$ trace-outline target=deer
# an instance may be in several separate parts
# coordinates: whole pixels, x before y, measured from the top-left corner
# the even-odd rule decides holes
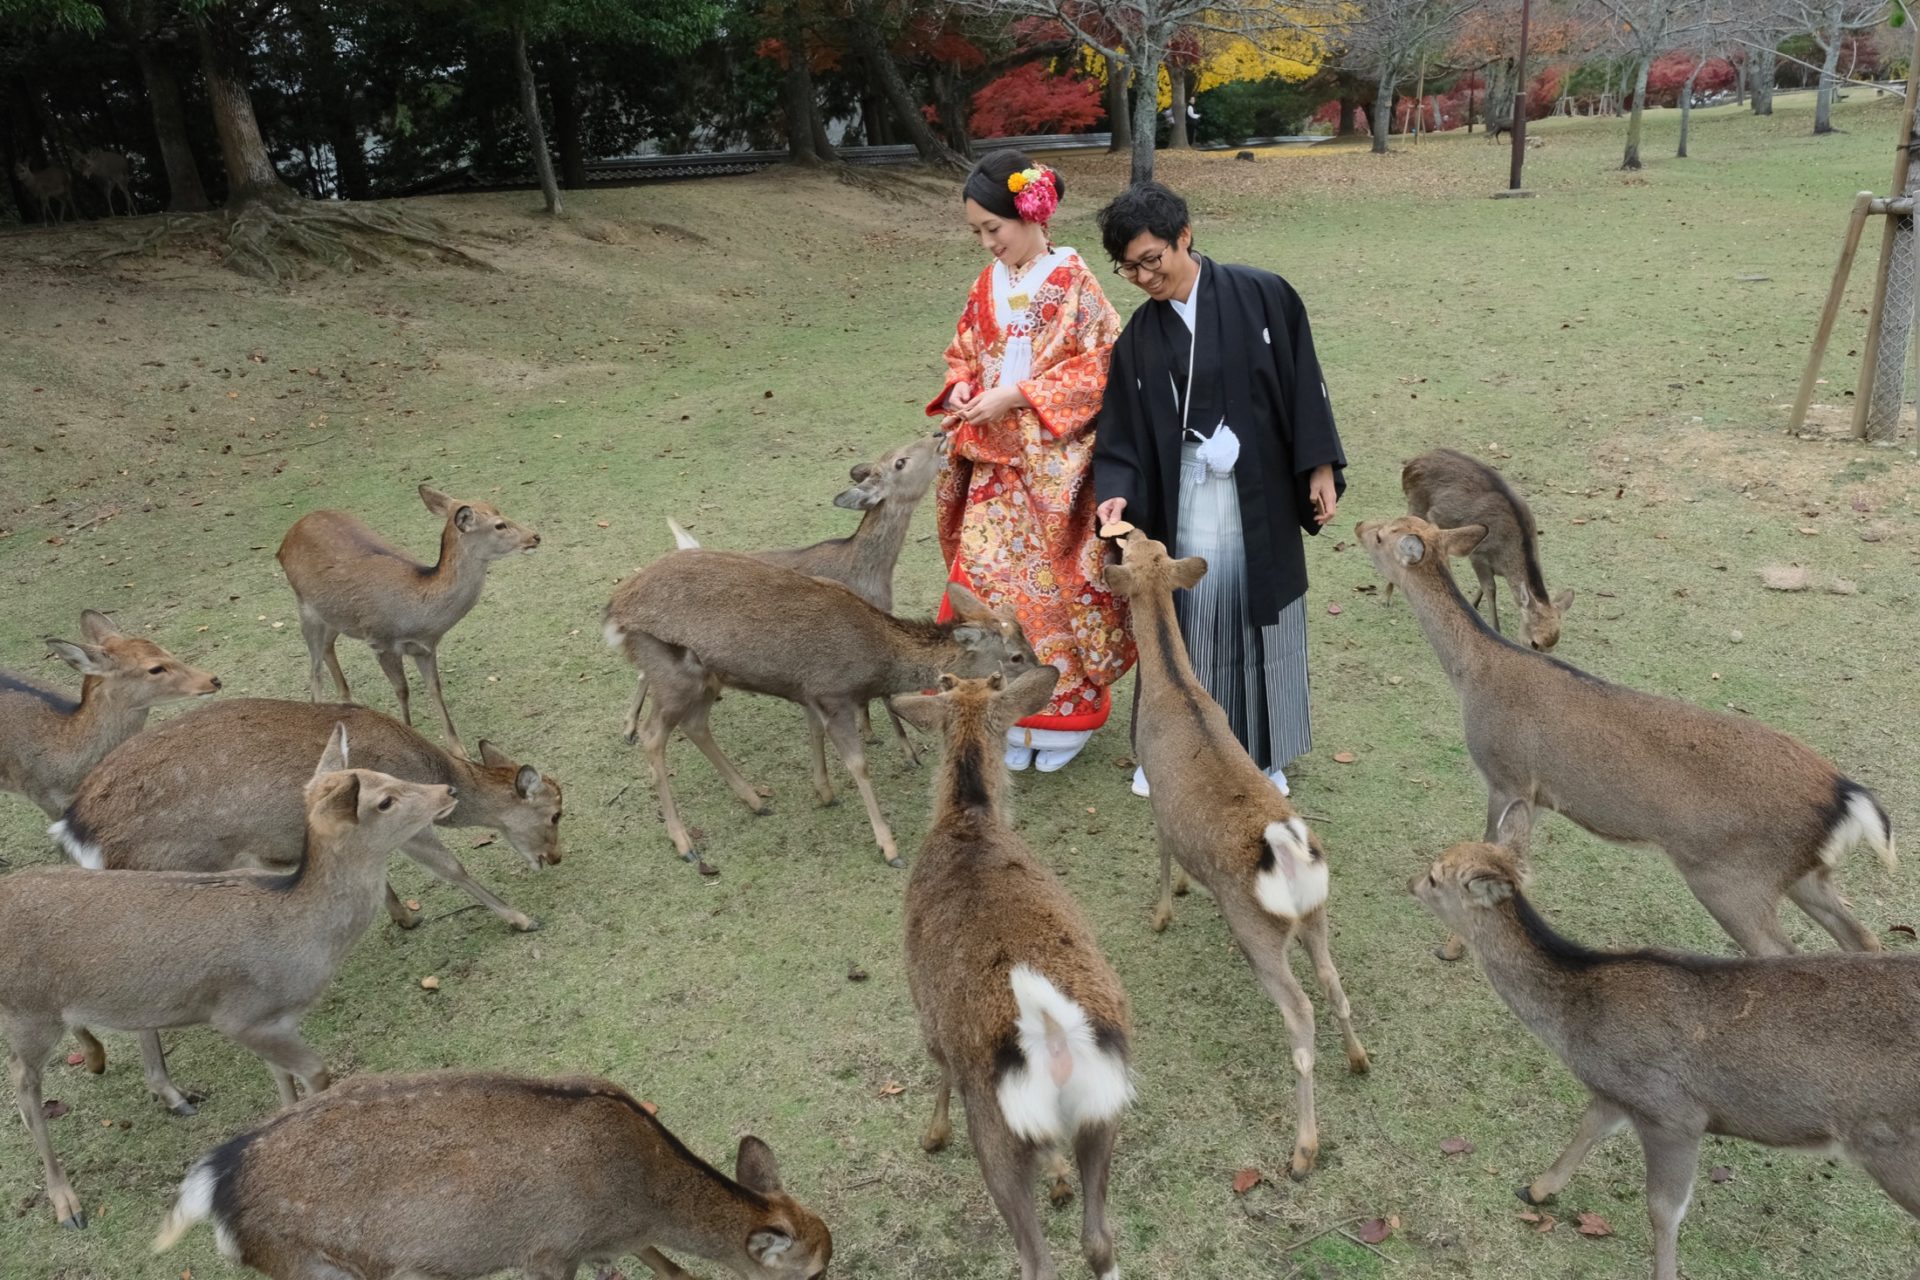
[[[1698,901],[1750,956],[1783,955],[1796,951],[1778,921],[1778,903],[1784,894],[1848,950],[1879,951],[1879,940],[1853,917],[1831,879],[1850,849],[1865,842],[1890,872],[1898,866],[1891,823],[1874,794],[1797,739],[1764,724],[1618,685],[1503,638],[1468,604],[1447,567],[1448,558],[1469,556],[1486,536],[1482,525],[1441,530],[1417,516],[1359,523],[1357,534],[1379,574],[1399,586],[1461,703],[1467,748],[1488,789],[1486,838],[1493,841],[1500,816],[1513,803],[1551,810],[1606,841],[1657,846],[1667,854]],[[1457,936],[1440,948],[1441,959],[1457,960],[1464,951]]]
[[[665,745],[677,727],[704,753],[738,798],[755,814],[767,812],[766,799],[718,748],[708,724],[709,710],[723,687],[771,695],[799,704],[833,745],[854,779],[883,859],[889,867],[905,867],[874,794],[856,721],[857,708],[873,699],[931,688],[942,672],[966,676],[1021,673],[1039,664],[1010,606],[994,610],[957,584],[947,589],[956,617],[944,623],[898,618],[873,606],[842,584],[766,564],[750,556],[704,549],[671,552],[620,583],[605,611],[602,636],[645,676],[626,720],[626,740],[644,746],[669,834],[679,857],[715,874],[699,857],[677,811],[666,770]],[[812,741],[812,780],[821,805],[835,802],[820,733]],[[642,720],[642,704],[651,694],[654,705]]]
[[[342,634],[367,641],[398,698],[403,722],[411,726],[408,683],[401,660],[411,656],[437,707],[447,741],[462,757],[467,755],[445,704],[436,653],[443,636],[477,603],[491,562],[516,552],[529,553],[539,547],[541,535],[507,519],[491,504],[454,498],[423,484],[417,491],[428,511],[444,518],[438,562],[430,566],[416,562],[350,513],[319,509],[300,518],[284,537],[276,555],[296,596],[302,634],[309,652],[312,701],[323,702],[322,664],[331,671],[341,703],[353,700],[333,646]]]
[[[1340,1029],[1350,1072],[1364,1075],[1371,1068],[1330,948],[1328,914],[1330,879],[1326,854],[1318,837],[1236,740],[1226,714],[1200,684],[1180,635],[1171,593],[1197,585],[1208,568],[1201,557],[1171,558],[1163,544],[1123,521],[1102,531],[1116,533],[1122,559],[1104,570],[1107,588],[1129,600],[1138,658],[1135,756],[1146,773],[1160,856],[1160,893],[1150,924],[1157,934],[1173,919],[1173,862],[1182,869],[1178,891],[1184,893],[1189,875],[1213,896],[1235,942],[1281,1015],[1289,1034],[1296,1077],[1296,1134],[1288,1172],[1296,1182],[1311,1175],[1320,1144],[1313,1084],[1316,1030],[1313,1006],[1290,968],[1290,949],[1297,940],[1304,946]]]
[[[110,217],[115,211],[113,195],[117,192],[124,198],[129,216],[137,212],[131,189],[131,172],[129,159],[125,154],[102,148],[91,148],[79,154],[76,161],[78,172],[99,187],[106,199]]]
[[[105,613],[86,609],[81,616],[82,643],[48,638],[47,649],[83,676],[78,700],[0,670],[0,790],[24,795],[55,820],[65,811],[89,771],[120,744],[142,731],[152,707],[168,701],[212,696],[223,687],[218,677],[189,665],[150,640],[124,634]]]
[[[731,1179],[696,1156],[640,1101],[611,1081],[587,1077],[543,1078],[485,1071],[443,1071],[419,1075],[357,1075],[231,1139],[193,1164],[152,1248],[163,1253],[209,1218],[222,1256],[276,1280],[417,1276],[471,1280],[516,1268],[531,1280],[573,1280],[583,1265],[636,1254],[662,1280],[692,1280],[662,1249],[711,1261],[745,1280],[819,1280],[832,1258],[831,1234],[820,1218],[784,1189],[773,1150],[755,1135],[741,1138]]]
[[[890,451],[873,462],[855,464],[849,471],[854,484],[833,497],[833,506],[865,512],[854,534],[793,549],[777,549],[753,553],[758,560],[844,583],[881,611],[893,612],[893,575],[915,510],[936,479],[943,464],[948,436],[937,432]],[[888,710],[897,738],[910,765],[917,767],[921,761],[919,750],[906,733],[900,718]],[[678,550],[697,549],[702,545],[679,522],[667,520]],[[871,739],[868,707],[858,709],[862,739]],[[810,732],[819,732],[810,722]]]
[[[15,173],[21,185],[39,204],[42,223],[64,221],[64,214],[56,215],[63,205],[77,220],[80,214],[73,199],[71,177],[67,169],[56,161],[36,171],[31,168],[25,160],[16,162]]]
[[[1118,1121],[1134,1096],[1129,1070],[1131,1020],[1127,995],[1078,904],[1013,829],[1005,807],[1004,737],[1011,724],[1047,705],[1059,675],[1044,664],[1007,682],[998,672],[980,680],[941,676],[940,693],[904,695],[895,704],[903,716],[929,732],[944,732],[945,749],[936,779],[933,822],[910,877],[905,900],[905,947],[909,985],[928,1051],[940,1070],[939,1089],[921,1147],[936,1154],[951,1140],[950,1097],[959,1088],[974,1152],[991,1196],[1015,1238],[1023,1280],[1054,1280],[1057,1275],[1033,1201],[1034,1159],[1039,1152],[1072,1148],[1083,1190],[1082,1251],[1097,1278],[1118,1277],[1105,1204]],[[1054,1203],[1068,1199],[1063,1160],[1054,1156]]]
[[[42,1104],[42,1072],[68,1027],[94,1026],[139,1033],[149,1088],[177,1114],[193,1114],[193,1106],[167,1078],[159,1030],[207,1023],[259,1056],[271,1069],[283,1106],[296,1101],[296,1079],[311,1095],[330,1083],[322,1058],[301,1037],[297,1026],[379,910],[388,852],[452,812],[458,800],[452,786],[412,783],[371,771],[346,768],[346,730],[336,727],[306,789],[306,851],[292,873],[241,871],[212,873],[96,872],[74,867],[29,867],[0,878],[0,1026],[10,1049],[8,1064],[18,1106],[44,1165],[48,1199],[62,1227],[85,1228],[85,1213],[51,1146]],[[89,1055],[99,1049],[89,1034],[81,1040]]]
[[[564,798],[560,783],[482,739],[477,762],[450,753],[391,717],[365,707],[268,699],[233,699],[192,710],[128,741],[95,767],[49,833],[76,864],[96,870],[215,871],[246,867],[289,872],[300,862],[306,825],[301,792],[313,759],[337,723],[347,727],[355,765],[415,782],[451,785],[460,797],[445,826],[487,827],[503,835],[533,870],[561,862],[560,829]],[[429,827],[398,850],[485,906],[518,932],[538,930],[540,924],[479,884]],[[388,915],[400,928],[416,928],[420,918],[387,884],[385,902]]]
[[[1909,1214],[1920,1214],[1920,956],[1857,954],[1720,959],[1665,950],[1594,951],[1562,937],[1541,917],[1523,892],[1527,816],[1522,812],[1501,825],[1499,842],[1456,844],[1409,884],[1410,892],[1471,948],[1500,1000],[1561,1060],[1590,1096],[1575,1137],[1548,1169],[1516,1193],[1525,1204],[1542,1205],[1564,1188],[1594,1145],[1631,1124],[1644,1151],[1646,1200],[1653,1234],[1653,1280],[1679,1280],[1677,1234],[1689,1205],[1703,1133],[1721,1134],[1771,1146],[1833,1151],[1854,1160]]]
[[[1563,618],[1574,602],[1571,589],[1550,597],[1541,569],[1536,522],[1529,506],[1498,471],[1456,450],[1441,448],[1424,454],[1405,464],[1401,478],[1409,513],[1444,529],[1479,524],[1489,532],[1469,557],[1480,586],[1471,603],[1477,609],[1485,598],[1495,631],[1501,631],[1497,597],[1497,579],[1504,576],[1523,609],[1525,632],[1533,649],[1550,652],[1559,640]],[[1393,588],[1390,582],[1385,595],[1390,599]]]

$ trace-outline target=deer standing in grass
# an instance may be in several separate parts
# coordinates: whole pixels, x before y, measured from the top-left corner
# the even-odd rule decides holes
[[[1549,1169],[1518,1193],[1527,1204],[1542,1204],[1562,1189],[1597,1142],[1631,1124],[1645,1154],[1647,1205],[1653,1232],[1653,1280],[1678,1280],[1677,1235],[1691,1196],[1703,1134],[1721,1134],[1775,1147],[1837,1151],[1857,1163],[1908,1213],[1920,1215],[1920,956],[1829,955],[1723,959],[1660,950],[1593,952],[1556,934],[1523,895],[1524,814],[1500,829],[1508,845],[1462,844],[1447,851],[1409,890],[1474,951],[1496,993],[1590,1092],[1576,1137]]]
[[[39,204],[42,224],[64,221],[64,213],[58,213],[63,207],[78,219],[79,213],[72,196],[71,178],[67,169],[56,162],[36,171],[30,168],[25,160],[16,162],[15,173],[22,186]]]
[[[1106,1211],[1109,1170],[1119,1117],[1134,1096],[1128,1066],[1131,1025],[1127,996],[1078,905],[1014,832],[1004,809],[1006,730],[1046,705],[1059,675],[1044,665],[1007,683],[997,674],[980,681],[941,677],[942,693],[897,698],[900,713],[929,731],[944,731],[946,746],[936,783],[933,821],[907,887],[905,944],[910,986],[928,1050],[942,1073],[939,1094],[921,1146],[937,1153],[950,1139],[949,1101],[956,1086],[961,1094],[970,1138],[991,1196],[1015,1236],[1023,1280],[1053,1280],[1057,1276],[1033,1202],[1034,1158],[1040,1151],[1071,1147],[1080,1173],[1083,1199],[1082,1251],[1099,1280],[1118,1277]],[[1067,1189],[1056,1163],[1056,1204]]]
[[[544,1079],[489,1072],[450,1071],[416,1076],[356,1076],[216,1148],[193,1166],[153,1248],[170,1249],[199,1221],[211,1219],[222,1256],[276,1280],[421,1277],[473,1280],[516,1268],[531,1280],[574,1280],[582,1265],[636,1255],[662,1280],[692,1280],[662,1249],[711,1261],[745,1280],[819,1280],[830,1262],[833,1242],[824,1223],[783,1188],[774,1154],[758,1137],[742,1138],[732,1179],[700,1160],[634,1097],[608,1081],[582,1077]]]
[[[1758,722],[1615,685],[1503,639],[1465,600],[1446,564],[1450,557],[1469,556],[1485,535],[1480,525],[1444,530],[1410,515],[1390,521],[1361,522],[1356,531],[1379,573],[1400,588],[1461,702],[1467,749],[1489,789],[1485,838],[1494,840],[1500,817],[1516,800],[1528,807],[1553,809],[1596,836],[1619,843],[1656,845],[1669,856],[1696,897],[1739,945],[1752,955],[1784,955],[1794,951],[1777,918],[1779,900],[1786,895],[1847,949],[1874,952],[1881,944],[1850,912],[1832,881],[1832,872],[1852,846],[1865,842],[1892,871],[1896,853],[1889,819],[1871,793],[1798,740]],[[1439,953],[1449,961],[1462,955],[1459,938],[1450,938]]]
[[[890,613],[893,607],[893,577],[914,512],[940,472],[947,436],[935,433],[893,450],[873,462],[856,464],[849,473],[855,483],[832,499],[836,507],[866,512],[855,532],[848,537],[831,539],[795,549],[778,549],[752,553],[757,560],[843,583],[877,608]],[[889,706],[889,715],[903,751],[912,765],[920,764],[920,753]],[[699,549],[700,543],[678,523],[668,519],[678,549]],[[862,739],[871,737],[867,705],[858,708]],[[809,719],[809,731],[817,738],[821,729]],[[636,691],[636,703],[645,694]]]
[[[149,1087],[178,1114],[193,1114],[192,1104],[167,1080],[158,1031],[207,1023],[262,1058],[272,1070],[283,1106],[295,1102],[295,1078],[312,1094],[329,1085],[323,1061],[299,1036],[298,1025],[379,909],[388,853],[456,807],[452,787],[411,783],[370,771],[347,769],[345,730],[336,729],[307,788],[306,855],[293,873],[99,873],[76,868],[31,867],[0,878],[0,1029],[10,1048],[8,1063],[18,1105],[45,1167],[48,1198],[62,1226],[84,1227],[85,1214],[51,1147],[41,1090],[42,1070],[67,1029],[89,1026],[140,1033]],[[90,1058],[100,1057],[99,1042],[85,1034],[81,1041]]]
[[[149,640],[123,634],[104,613],[87,609],[80,617],[84,643],[47,639],[48,649],[84,676],[78,701],[0,671],[0,790],[24,794],[53,819],[61,816],[90,770],[116,747],[143,729],[153,705],[178,699],[210,696],[221,688],[220,678],[188,665]]]
[[[1478,524],[1488,532],[1469,557],[1480,587],[1471,603],[1477,609],[1485,598],[1496,633],[1501,630],[1497,600],[1498,578],[1504,577],[1522,607],[1525,631],[1532,649],[1549,652],[1559,640],[1563,619],[1574,601],[1571,589],[1550,597],[1541,568],[1536,523],[1529,506],[1498,471],[1453,449],[1436,449],[1411,460],[1403,469],[1402,484],[1410,513],[1443,529]],[[1390,599],[1394,585],[1389,582],[1385,596]]]
[[[645,677],[626,722],[627,741],[644,745],[670,837],[683,860],[700,861],[676,808],[666,768],[665,742],[676,727],[695,743],[743,803],[756,814],[766,812],[765,798],[719,749],[707,724],[710,710],[722,687],[767,694],[799,704],[833,744],[855,780],[883,858],[891,866],[904,866],[873,791],[856,718],[857,708],[873,699],[931,688],[943,671],[970,676],[1028,671],[1038,662],[1010,608],[994,611],[959,586],[948,588],[957,618],[946,623],[906,620],[878,610],[845,585],[772,566],[752,557],[715,550],[674,551],[621,583],[606,610],[602,633]],[[813,782],[821,804],[835,800],[820,735],[813,738]],[[640,718],[647,697],[653,706]]]
[[[560,862],[561,785],[482,740],[478,763],[445,751],[397,720],[365,707],[265,699],[228,699],[177,717],[122,744],[93,770],[50,833],[77,864],[97,870],[212,871],[246,867],[290,872],[301,860],[306,828],[302,787],[336,723],[346,726],[355,766],[416,782],[453,786],[460,797],[444,826],[484,826],[501,833],[532,869]],[[517,930],[532,931],[539,923],[478,884],[429,826],[398,849],[436,876],[460,888]],[[387,885],[386,911],[402,929],[418,925],[418,915]]]
[[[1309,1175],[1317,1159],[1319,1143],[1313,1085],[1315,1022],[1312,1004],[1289,966],[1293,942],[1302,942],[1340,1028],[1349,1067],[1356,1074],[1368,1072],[1370,1059],[1358,1036],[1330,947],[1327,913],[1329,870],[1321,843],[1235,737],[1225,713],[1200,684],[1180,636],[1171,593],[1197,585],[1208,568],[1201,558],[1171,559],[1164,545],[1125,525],[1121,564],[1107,566],[1107,588],[1129,599],[1138,656],[1139,702],[1135,752],[1148,780],[1160,853],[1160,895],[1151,923],[1156,932],[1164,930],[1173,916],[1173,861],[1213,895],[1233,936],[1290,1032],[1297,1081],[1296,1138],[1288,1172],[1297,1181]]]
[[[137,213],[131,190],[131,172],[129,158],[121,153],[101,148],[93,148],[78,154],[76,165],[79,173],[100,188],[107,202],[109,217],[116,212],[113,197],[116,192],[124,199],[128,216]]]
[[[333,646],[339,634],[367,641],[399,700],[403,721],[411,725],[408,684],[402,657],[411,656],[439,711],[447,741],[463,756],[467,755],[444,702],[436,653],[441,639],[478,601],[490,562],[516,552],[531,552],[540,545],[540,535],[507,519],[488,503],[455,499],[422,484],[418,493],[429,511],[445,518],[438,561],[430,566],[416,562],[353,515],[333,510],[311,511],[292,526],[276,553],[297,598],[302,634],[309,652],[312,701],[323,702],[322,666],[332,672],[340,702],[353,700]]]

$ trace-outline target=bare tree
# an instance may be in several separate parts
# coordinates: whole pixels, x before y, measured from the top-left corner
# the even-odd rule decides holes
[[[1447,44],[1461,18],[1479,6],[1479,0],[1365,0],[1351,7],[1350,16],[1340,30],[1341,66],[1366,77],[1375,85],[1374,105],[1368,115],[1372,129],[1372,152],[1385,155],[1398,82],[1421,61],[1422,56]]]
[[[1663,52],[1705,40],[1716,23],[1708,0],[1593,0],[1600,12],[1611,18],[1612,39],[1628,56],[1633,84],[1633,96],[1622,166],[1622,170],[1641,169],[1640,147],[1648,77],[1652,62]]]
[[[1795,29],[1809,34],[1823,53],[1813,132],[1818,136],[1832,131],[1830,112],[1834,91],[1840,80],[1837,71],[1841,50],[1849,38],[1879,26],[1889,15],[1889,0],[1784,0],[1784,13]]]

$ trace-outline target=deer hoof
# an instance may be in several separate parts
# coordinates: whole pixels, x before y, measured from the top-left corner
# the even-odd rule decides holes
[[[1370,1057],[1363,1049],[1348,1055],[1349,1066],[1351,1074],[1361,1075],[1368,1074],[1370,1070]]]
[[[538,932],[542,927],[541,922],[531,917],[522,916],[508,921],[515,931],[525,933]]]
[[[896,869],[904,869],[906,865],[903,860],[897,855],[885,858],[886,865],[891,868]]]
[[[1291,1181],[1304,1182],[1313,1170],[1317,1153],[1296,1151],[1289,1164],[1288,1175]]]
[[[698,872],[702,877],[711,878],[718,877],[720,873],[718,869],[707,863],[702,859],[694,859]]]
[[[1072,1201],[1074,1193],[1071,1184],[1064,1178],[1056,1178],[1048,1190],[1048,1199],[1051,1205],[1056,1208],[1064,1207]]]
[[[192,1101],[184,1099],[180,1102],[169,1107],[170,1112],[176,1116],[185,1118],[197,1115],[197,1108]]]
[[[1152,930],[1156,933],[1163,933],[1170,923],[1173,917],[1172,908],[1169,906],[1158,909],[1153,913],[1150,923]]]
[[[1537,1206],[1544,1205],[1553,1198],[1549,1196],[1535,1196],[1532,1189],[1533,1185],[1529,1184],[1516,1188],[1515,1195],[1521,1202],[1530,1206]]]
[[[923,1151],[929,1154],[937,1154],[945,1149],[951,1137],[951,1132],[950,1128],[943,1127],[938,1129],[932,1129],[923,1135],[920,1144]]]
[[[88,1224],[84,1211],[76,1210],[71,1216],[61,1219],[59,1225],[63,1228],[73,1230],[85,1230]]]
[[[1464,956],[1465,952],[1464,944],[1457,939],[1450,938],[1444,943],[1434,948],[1432,954],[1441,961],[1451,963],[1456,962]]]

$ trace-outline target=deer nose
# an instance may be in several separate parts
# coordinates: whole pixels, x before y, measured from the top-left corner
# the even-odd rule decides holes
[[[218,690],[223,687],[222,681],[218,676],[210,677],[210,683],[213,689]]]
[[[457,799],[459,794],[458,790],[456,786],[448,785],[446,789],[449,798]]]

